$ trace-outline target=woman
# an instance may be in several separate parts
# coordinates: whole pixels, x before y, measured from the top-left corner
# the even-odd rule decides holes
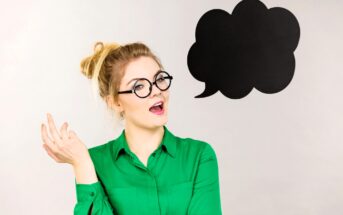
[[[97,84],[101,98],[105,101],[108,107],[124,121],[125,126],[120,136],[101,145],[88,149],[73,130],[68,130],[66,121],[58,131],[51,115],[47,113],[48,117],[49,136],[46,125],[42,124],[42,133],[43,145],[49,156],[59,163],[68,163],[72,165],[74,170],[77,202],[74,209],[74,214],[84,215],[89,214],[109,215],[114,214],[146,215],[163,214],[178,215],[182,214],[197,215],[202,214],[217,215],[222,213],[221,208],[218,166],[215,151],[208,143],[190,138],[179,138],[169,131],[165,125],[167,121],[169,97],[169,88],[173,77],[164,70],[159,59],[155,56],[147,46],[140,42],[128,44],[122,46],[115,43],[105,45],[101,42],[96,44],[94,54],[81,61],[81,72]]]

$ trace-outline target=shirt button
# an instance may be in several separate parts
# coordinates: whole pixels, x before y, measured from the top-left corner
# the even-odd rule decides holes
[[[93,192],[91,192],[90,195],[93,196],[96,194]]]

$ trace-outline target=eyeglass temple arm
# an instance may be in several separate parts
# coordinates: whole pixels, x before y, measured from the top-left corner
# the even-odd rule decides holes
[[[118,94],[129,93],[133,93],[133,90],[128,90],[126,91],[122,91],[118,92]]]

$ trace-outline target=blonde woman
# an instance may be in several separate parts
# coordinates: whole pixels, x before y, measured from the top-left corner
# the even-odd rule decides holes
[[[183,214],[194,215],[222,215],[221,208],[218,165],[215,150],[206,142],[190,138],[183,138],[176,136],[165,126],[168,118],[169,89],[173,78],[163,67],[160,61],[145,44],[139,42],[120,45],[116,43],[108,44],[99,42],[95,44],[94,53],[81,61],[81,73],[94,81],[101,97],[109,108],[124,122],[125,127],[117,138],[89,149],[73,130],[68,129],[67,121],[58,130],[51,115],[47,114],[48,120],[47,127],[43,122],[41,130],[43,145],[49,156],[59,163],[68,163],[72,165],[75,175],[75,182],[77,202],[74,208],[74,215],[96,214],[101,215],[121,214],[134,215],[179,215]]]

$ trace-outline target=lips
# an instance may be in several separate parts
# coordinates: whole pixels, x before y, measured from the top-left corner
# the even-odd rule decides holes
[[[157,102],[152,105],[149,109],[150,110],[153,106],[157,106],[158,104],[163,110],[163,104],[164,104],[163,100],[161,100]]]

